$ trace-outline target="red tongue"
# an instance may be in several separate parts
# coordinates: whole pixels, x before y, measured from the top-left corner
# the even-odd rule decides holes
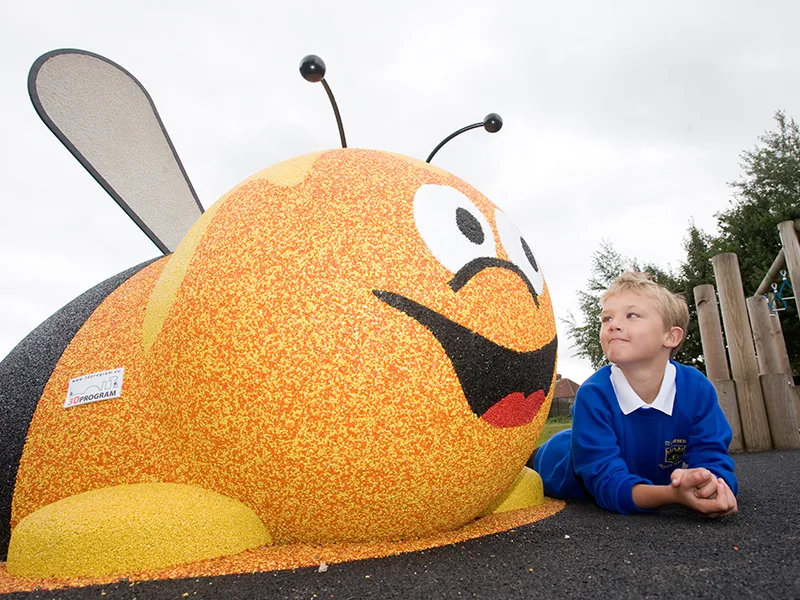
[[[519,426],[530,423],[535,417],[545,400],[544,390],[539,390],[526,397],[520,392],[513,392],[492,406],[480,418],[493,426],[501,428]]]

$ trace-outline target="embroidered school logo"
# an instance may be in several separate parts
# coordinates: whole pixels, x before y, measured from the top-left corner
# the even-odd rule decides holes
[[[679,467],[683,461],[683,457],[686,447],[686,439],[674,439],[671,441],[665,441],[665,464],[659,465],[663,469],[674,467]]]

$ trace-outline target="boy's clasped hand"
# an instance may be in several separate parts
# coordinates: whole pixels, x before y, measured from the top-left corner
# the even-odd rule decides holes
[[[707,469],[701,468],[679,469],[674,470],[671,476],[671,484],[675,494],[675,502],[711,518],[715,518],[735,514],[738,510],[737,498],[723,479],[717,477]]]

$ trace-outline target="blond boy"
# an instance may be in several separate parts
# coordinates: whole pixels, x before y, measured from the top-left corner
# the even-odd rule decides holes
[[[644,273],[622,273],[601,298],[601,345],[610,365],[603,367],[581,385],[573,407],[573,428],[556,434],[536,451],[527,464],[542,476],[546,495],[567,499],[590,499],[607,510],[623,513],[643,512],[678,503],[712,518],[736,513],[738,484],[727,450],[732,433],[718,403],[713,386],[698,370],[671,360],[682,345],[690,316],[685,301],[649,279]]]

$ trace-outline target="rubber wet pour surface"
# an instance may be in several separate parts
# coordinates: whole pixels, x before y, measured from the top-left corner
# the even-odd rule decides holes
[[[437,548],[382,558],[272,572],[152,581],[122,581],[101,586],[13,593],[2,598],[136,598],[140,599],[187,598],[253,599],[258,598],[579,598],[800,598],[800,450],[736,455],[736,471],[740,480],[739,515],[720,520],[707,520],[680,508],[669,508],[655,514],[624,516],[612,514],[590,505],[570,504],[552,517],[505,532]]]

